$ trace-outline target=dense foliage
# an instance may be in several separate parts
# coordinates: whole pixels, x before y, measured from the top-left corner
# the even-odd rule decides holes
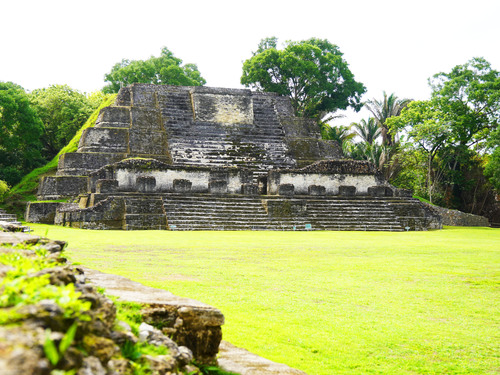
[[[430,100],[412,103],[402,111],[401,116],[392,118],[388,122],[393,132],[402,131],[406,136],[407,141],[405,145],[407,153],[422,155],[426,162],[419,169],[424,169],[426,174],[425,183],[428,198],[442,204],[456,206],[472,210],[478,206],[478,194],[484,189],[480,186],[484,167],[488,160],[493,163],[487,168],[492,177],[491,182],[495,183],[495,166],[496,156],[491,157],[486,156],[491,152],[497,156],[499,143],[496,137],[500,120],[500,73],[492,69],[488,62],[480,58],[475,58],[462,65],[455,66],[449,73],[437,73],[430,81],[433,92]]]
[[[286,43],[283,49],[277,49],[277,38],[268,38],[261,41],[258,49],[251,58],[244,62],[241,83],[248,87],[256,89],[260,91],[273,92],[290,97],[292,105],[297,115],[316,118],[320,121],[326,115],[340,109],[352,108],[357,111],[362,107],[361,98],[366,89],[362,83],[356,81],[338,47],[328,41],[314,38],[297,42],[291,41]]]
[[[50,160],[69,142],[85,122],[90,115],[99,105],[103,99],[103,95],[95,94],[88,96],[77,91],[66,85],[53,85],[48,88],[39,89],[35,90],[29,94],[31,103],[36,110],[43,123],[44,131],[41,140],[43,144],[43,148],[42,153],[45,160]]]
[[[110,83],[102,89],[104,93],[117,93],[120,88],[135,83],[166,84],[172,85],[195,86],[204,85],[206,82],[195,64],[188,64],[182,65],[182,60],[174,56],[174,54],[164,46],[159,57],[153,56],[146,60],[130,60],[124,59],[120,62],[114,65],[111,71],[105,75],[105,81]]]
[[[4,181],[11,186],[18,182],[26,173],[39,166],[43,163],[40,138],[43,133],[43,125],[36,111],[30,104],[29,98],[22,87],[10,82],[0,82],[0,180]]]
[[[347,127],[341,126],[322,133],[325,138],[335,140],[341,144],[346,157],[372,161],[394,185],[414,190],[415,194],[439,205],[488,216],[494,221],[500,220],[500,212],[495,203],[495,193],[500,191],[500,83],[500,73],[492,69],[489,63],[481,58],[475,58],[462,65],[455,66],[449,73],[438,73],[430,80],[432,95],[429,101],[413,101],[398,98],[395,94],[387,95],[384,91],[382,100],[373,99],[366,102],[366,107],[374,116]]]

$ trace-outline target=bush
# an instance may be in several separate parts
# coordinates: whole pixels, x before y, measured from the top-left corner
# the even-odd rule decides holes
[[[5,195],[9,190],[9,188],[8,184],[4,181],[0,180],[0,202],[2,202]]]

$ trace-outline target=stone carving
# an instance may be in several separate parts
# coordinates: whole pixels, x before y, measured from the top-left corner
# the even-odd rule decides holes
[[[95,126],[83,132],[77,152],[65,154],[60,159],[56,176],[46,177],[41,181],[38,195],[40,200],[68,198],[74,203],[55,203],[34,202],[29,205],[26,215],[27,221],[52,221],[61,225],[85,228],[116,229],[169,229],[183,230],[206,229],[355,230],[404,230],[409,225],[413,231],[441,227],[439,215],[425,208],[406,191],[390,186],[373,165],[367,162],[341,159],[342,153],[336,142],[321,140],[318,127],[313,120],[295,117],[289,99],[275,94],[253,92],[249,90],[135,84],[120,90],[115,105],[102,109]]]

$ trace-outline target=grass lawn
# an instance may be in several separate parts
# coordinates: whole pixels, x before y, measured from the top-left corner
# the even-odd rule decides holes
[[[180,232],[158,231],[90,231],[43,225],[33,225],[37,234],[69,241],[67,255],[72,261],[103,271],[126,276],[150,286],[166,289],[180,296],[190,297],[220,308],[227,320],[223,329],[224,339],[277,362],[282,362],[311,374],[500,374],[500,229],[448,227],[441,231],[392,233],[374,232]]]

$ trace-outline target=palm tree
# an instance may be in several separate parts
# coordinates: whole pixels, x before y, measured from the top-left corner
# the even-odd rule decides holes
[[[352,122],[351,126],[355,131],[359,137],[361,137],[364,142],[370,145],[373,145],[374,141],[381,135],[381,130],[378,126],[374,118],[369,116],[368,120],[363,119],[358,123]]]
[[[375,99],[369,100],[365,103],[365,107],[372,113],[378,126],[381,130],[382,140],[382,145],[387,146],[393,146],[395,142],[386,124],[386,120],[391,117],[400,115],[403,108],[404,108],[413,100],[409,99],[400,99],[393,93],[388,96],[384,90],[383,95],[383,100],[381,101]]]
[[[322,138],[326,140],[333,140],[338,142],[338,144],[342,147],[348,142],[352,140],[356,135],[356,133],[351,132],[351,126],[331,126],[328,124],[322,123],[321,130]]]

